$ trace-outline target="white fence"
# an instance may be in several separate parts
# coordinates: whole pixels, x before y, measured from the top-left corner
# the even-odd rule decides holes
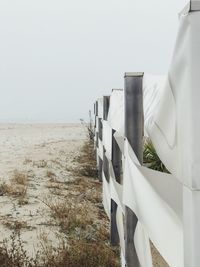
[[[140,73],[129,73],[125,75],[125,90],[114,89],[109,97],[99,98],[95,105],[95,130],[97,158],[100,178],[103,182],[103,201],[106,212],[111,221],[111,243],[115,245],[120,242],[122,266],[135,267],[135,266],[152,267],[152,259],[149,240],[150,239],[168,264],[172,267],[200,267],[200,261],[200,137],[200,11],[199,1],[194,1],[184,11],[180,17],[180,25],[172,62],[167,77],[156,77]],[[171,174],[161,173],[142,166],[142,142],[143,134],[150,138],[160,158]]]

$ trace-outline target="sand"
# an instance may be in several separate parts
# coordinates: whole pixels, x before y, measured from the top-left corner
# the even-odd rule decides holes
[[[4,182],[9,183],[16,171],[28,175],[27,197],[28,203],[24,205],[19,205],[19,198],[5,195],[0,193],[0,242],[9,237],[13,231],[12,226],[18,222],[25,226],[21,231],[21,236],[26,249],[30,256],[34,256],[35,252],[38,248],[40,236],[46,234],[53,242],[57,242],[55,236],[60,234],[59,229],[48,224],[48,220],[50,220],[50,216],[48,208],[43,202],[45,198],[52,198],[48,187],[49,175],[54,172],[56,178],[62,182],[72,178],[68,169],[74,165],[73,158],[78,155],[80,147],[85,137],[85,132],[82,126],[74,124],[36,124],[32,125],[14,124],[0,124],[0,185]]]
[[[21,232],[21,236],[24,246],[27,251],[29,256],[34,256],[40,245],[42,239],[46,237],[55,245],[59,241],[59,237],[62,237],[62,233],[59,228],[51,223],[51,215],[49,209],[44,202],[48,199],[55,199],[55,193],[52,196],[48,181],[52,179],[51,174],[59,182],[63,183],[74,178],[69,170],[75,165],[74,158],[79,154],[80,148],[84,141],[86,136],[85,128],[78,124],[0,124],[0,185],[5,182],[9,184],[16,170],[20,173],[26,174],[28,178],[27,193],[27,203],[23,204],[19,204],[19,197],[8,196],[0,191],[0,244],[5,238],[9,240],[9,238],[18,222],[22,227]],[[166,267],[168,266],[152,245],[152,250],[154,267]]]

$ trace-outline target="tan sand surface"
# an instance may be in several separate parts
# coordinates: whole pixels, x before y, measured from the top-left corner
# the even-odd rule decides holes
[[[48,207],[43,203],[48,199],[56,198],[51,193],[49,182],[52,179],[51,174],[58,183],[60,181],[61,185],[73,178],[70,169],[76,164],[73,160],[78,154],[85,138],[85,132],[82,126],[77,124],[0,124],[0,184],[1,186],[4,182],[9,184],[16,170],[20,173],[26,174],[28,178],[27,193],[27,203],[23,204],[19,203],[19,198],[3,194],[0,187],[0,244],[6,237],[8,240],[18,222],[22,226],[21,235],[24,245],[30,256],[34,256],[40,245],[41,237],[44,241],[45,235],[55,246],[62,234],[59,230],[58,226],[51,224],[51,216]],[[155,267],[166,267],[168,266],[152,245],[153,262]]]
[[[82,126],[74,124],[35,124],[31,125],[15,124],[0,124],[0,183],[9,183],[12,178],[15,171],[22,172],[28,176],[27,197],[28,203],[24,205],[19,205],[19,201],[17,197],[7,196],[0,193],[0,242],[9,237],[13,230],[11,226],[17,222],[26,226],[22,229],[22,239],[25,243],[25,248],[29,251],[30,255],[34,255],[36,249],[37,250],[39,237],[45,233],[54,243],[56,240],[55,235],[60,234],[55,227],[48,223],[50,217],[48,209],[42,200],[51,198],[48,186],[48,182],[50,178],[48,173],[54,173],[56,178],[63,182],[71,178],[71,173],[67,170],[72,167],[74,156],[78,155],[80,147],[85,137],[85,133]]]

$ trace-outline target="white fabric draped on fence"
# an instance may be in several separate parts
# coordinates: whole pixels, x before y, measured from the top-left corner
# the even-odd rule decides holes
[[[124,135],[124,90],[113,90],[110,99],[110,104],[107,122],[103,118],[103,104],[102,99],[98,99],[98,116],[96,116],[96,131],[98,131],[97,119],[102,118],[103,128],[103,141],[99,140],[97,154],[103,161],[103,148],[109,163],[109,170],[110,178],[108,183],[103,172],[103,203],[108,216],[110,217],[112,198],[118,206],[116,216],[121,248],[122,260],[122,265],[125,264],[125,254],[123,220],[124,206],[128,207],[137,215],[138,223],[134,240],[141,267],[152,267],[152,262],[149,241],[149,237],[170,267],[195,267],[200,266],[200,255],[195,247],[199,245],[200,232],[196,230],[200,221],[200,149],[199,145],[200,129],[200,36],[200,12],[197,11],[180,15],[180,25],[173,56],[167,76],[155,76],[144,74],[143,83],[144,134],[150,138],[160,158],[171,174],[154,171],[140,165],[132,149]],[[116,131],[114,136],[122,152],[123,170],[123,184],[117,183],[112,166],[112,130]],[[189,255],[192,249],[193,260]],[[193,2],[194,10],[197,5]]]

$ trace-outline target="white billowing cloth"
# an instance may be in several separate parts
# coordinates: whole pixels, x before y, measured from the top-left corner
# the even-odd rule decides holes
[[[180,27],[168,77],[166,79],[164,86],[161,86],[161,80],[159,78],[156,86],[156,77],[154,83],[150,82],[151,86],[148,88],[148,76],[144,77],[144,101],[145,123],[145,130],[152,141],[161,159],[168,169],[180,182],[193,189],[200,189],[200,181],[199,177],[200,169],[200,155],[199,148],[196,143],[200,135],[200,114],[199,110],[200,88],[199,90],[200,80],[199,70],[200,68],[200,55],[199,51],[200,45],[200,37],[198,33],[200,32],[200,12],[193,12],[180,17]]]
[[[178,176],[177,160],[176,134],[176,110],[174,97],[169,84],[167,77],[153,76],[144,74],[143,88],[144,100],[143,102],[144,108],[144,120],[145,134],[151,139],[158,154],[161,159],[167,168],[173,175]]]
[[[110,98],[110,105],[108,115],[108,122],[111,128],[123,135],[124,135],[124,94],[123,90],[113,90],[111,95]]]
[[[106,151],[106,155],[109,160],[111,160],[112,154],[112,129],[109,125],[107,121],[104,120],[103,123],[103,144]]]
[[[166,80],[166,76],[156,76],[148,74],[144,74],[143,81],[143,105],[144,115],[144,119],[145,131],[147,127],[148,128],[154,120],[155,114],[157,110],[158,106],[160,102],[161,96],[164,89],[165,82]],[[145,135],[148,136],[148,132],[145,132]]]
[[[125,146],[125,164],[124,171],[123,204],[130,208],[137,216],[140,223],[142,224],[145,231],[156,247],[169,264],[170,266],[179,267],[183,265],[183,248],[182,225],[181,221],[182,217],[182,186],[175,178],[168,174],[150,170],[145,167],[139,165],[133,151],[126,139]],[[144,249],[146,246],[142,245]],[[149,266],[148,264],[143,266]]]
[[[103,98],[99,98],[98,101],[98,118],[104,119],[103,118]]]
[[[111,198],[118,204],[116,217],[121,249],[122,266],[125,266],[125,250],[123,220],[125,206],[129,207],[136,215],[138,219],[134,241],[141,267],[152,267],[152,262],[149,243],[149,237],[163,257],[171,267],[198,266],[199,260],[195,246],[200,237],[194,235],[193,228],[197,229],[200,221],[200,216],[195,212],[199,209],[200,203],[200,151],[198,143],[200,132],[200,37],[200,12],[196,11],[180,16],[180,26],[171,65],[167,76],[155,76],[145,74],[143,80],[143,102],[145,135],[151,139],[160,158],[171,174],[157,172],[140,165],[133,151],[124,135],[124,91],[113,90],[110,99],[110,105],[107,122],[103,121],[103,141],[100,147],[101,155],[104,146],[109,163],[110,177],[109,183],[103,175],[103,201],[106,212],[110,218]],[[114,136],[123,155],[123,183],[121,186],[116,182],[111,160],[112,154],[112,128],[116,131]],[[187,230],[187,242],[182,241],[186,235],[183,229]],[[190,255],[186,256],[184,245]],[[189,257],[193,256],[194,260]]]

